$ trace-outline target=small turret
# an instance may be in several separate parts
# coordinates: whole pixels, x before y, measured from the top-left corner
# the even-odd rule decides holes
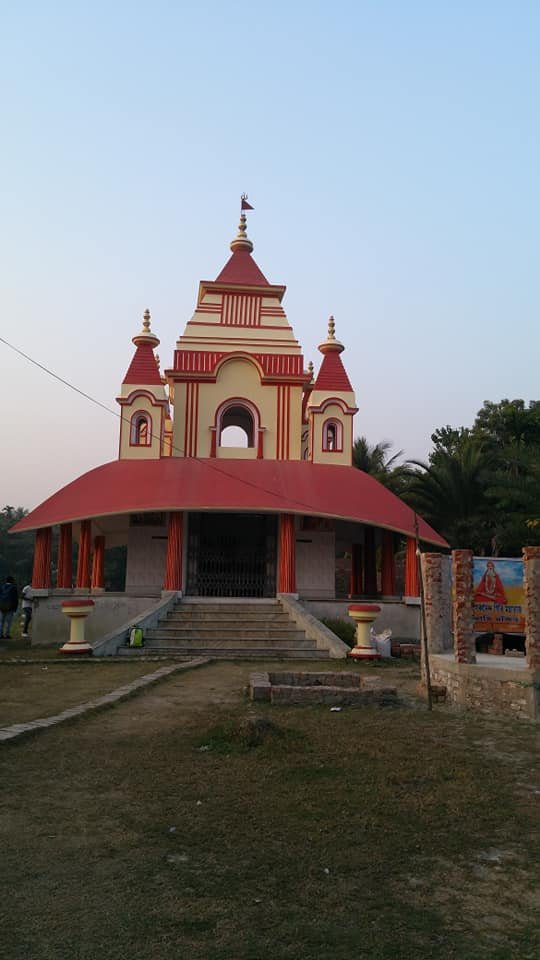
[[[120,459],[156,459],[162,455],[165,419],[168,409],[168,401],[163,377],[160,372],[158,359],[153,351],[161,341],[151,330],[151,320],[150,311],[145,309],[141,331],[132,338],[136,350],[123,381],[120,396],[117,400],[121,407],[122,412],[119,455]]]
[[[357,411],[355,395],[340,356],[346,347],[335,337],[335,321],[332,315],[328,322],[327,338],[317,347],[324,357],[307,403],[307,417],[309,425],[309,460],[320,463],[346,465],[352,465],[353,416]]]

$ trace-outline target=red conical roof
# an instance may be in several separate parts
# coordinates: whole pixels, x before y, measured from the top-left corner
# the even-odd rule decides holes
[[[149,343],[139,343],[123,381],[124,384],[135,384],[162,385],[162,379],[152,345]]]
[[[256,286],[270,286],[268,281],[252,257],[250,252],[245,249],[237,249],[233,253],[216,279],[216,282]]]
[[[353,392],[349,379],[342,362],[340,355],[337,351],[333,351],[325,353],[313,390],[336,391],[348,391]]]

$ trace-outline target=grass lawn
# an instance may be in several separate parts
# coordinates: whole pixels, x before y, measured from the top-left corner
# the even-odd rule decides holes
[[[353,708],[333,713],[326,707],[251,708],[242,691],[253,665],[220,662],[173,678],[114,708],[3,746],[0,752],[2,874],[5,888],[0,909],[3,949],[9,960],[212,960],[425,960],[534,960],[540,955],[538,916],[538,830],[537,727],[454,712],[442,706],[429,715],[423,705]],[[237,733],[237,722],[253,712],[276,723],[279,733],[250,748]],[[410,687],[414,667],[383,668],[386,677]]]

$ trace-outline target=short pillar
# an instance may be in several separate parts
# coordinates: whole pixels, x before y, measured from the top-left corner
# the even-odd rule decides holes
[[[91,584],[90,556],[91,554],[91,519],[86,519],[81,521],[79,544],[78,552],[76,586],[79,589],[89,589]]]
[[[295,529],[295,519],[294,515],[288,514],[282,514],[280,518],[279,537],[279,572],[278,593],[292,594],[296,594]]]
[[[351,551],[351,571],[349,587],[349,593],[351,597],[359,596],[363,594],[362,558],[362,545],[358,543],[353,543]]]
[[[373,527],[366,527],[365,531],[364,548],[364,587],[366,596],[375,596],[377,593],[377,571],[376,560],[375,537],[375,531]]]
[[[180,591],[182,588],[182,564],[183,542],[183,512],[175,511],[169,514],[167,547],[164,584],[163,589],[167,591]]]
[[[453,550],[452,555],[453,607],[454,649],[455,658],[458,663],[476,663],[473,627],[473,554],[471,550]]]
[[[383,596],[395,596],[396,591],[395,574],[394,539],[392,531],[386,530],[382,530],[382,555],[381,578],[381,591]]]
[[[65,523],[60,526],[57,559],[57,588],[62,589],[72,589],[72,523]]]
[[[420,597],[420,588],[418,572],[418,568],[417,547],[415,538],[409,537],[407,540],[405,562],[405,577],[404,594],[406,598],[416,598]]]
[[[528,668],[532,670],[540,670],[540,546],[523,547],[525,610],[525,633],[526,637],[525,644],[527,663]]]
[[[32,587],[35,589],[48,589],[51,585],[51,555],[52,531],[50,527],[39,529],[36,533],[32,579]]]
[[[378,615],[382,608],[377,604],[353,604],[348,606],[348,614],[355,621],[356,627],[356,645],[349,651],[348,656],[354,659],[379,659],[381,655],[376,650],[372,645],[371,641],[370,630],[371,625]]]
[[[94,538],[94,547],[92,565],[92,569],[91,584],[92,590],[104,590],[104,568],[105,546],[105,536],[99,535]]]
[[[83,654],[90,655],[92,652],[92,647],[85,639],[85,621],[88,615],[91,613],[94,606],[94,601],[89,599],[79,600],[67,600],[62,603],[62,611],[70,620],[70,636],[68,641],[60,648],[60,652],[67,654]]]

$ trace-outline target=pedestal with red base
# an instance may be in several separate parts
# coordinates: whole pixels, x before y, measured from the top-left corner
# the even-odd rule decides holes
[[[371,644],[370,635],[370,625],[377,617],[381,609],[379,605],[375,604],[353,604],[348,607],[348,614],[356,622],[356,646],[351,649],[347,656],[356,659],[379,659],[380,655]]]
[[[62,603],[62,611],[66,616],[70,618],[70,639],[60,648],[60,652],[71,654],[79,654],[92,655],[92,646],[85,639],[85,619],[91,613],[94,606],[94,601],[90,599],[86,600],[67,600]]]

